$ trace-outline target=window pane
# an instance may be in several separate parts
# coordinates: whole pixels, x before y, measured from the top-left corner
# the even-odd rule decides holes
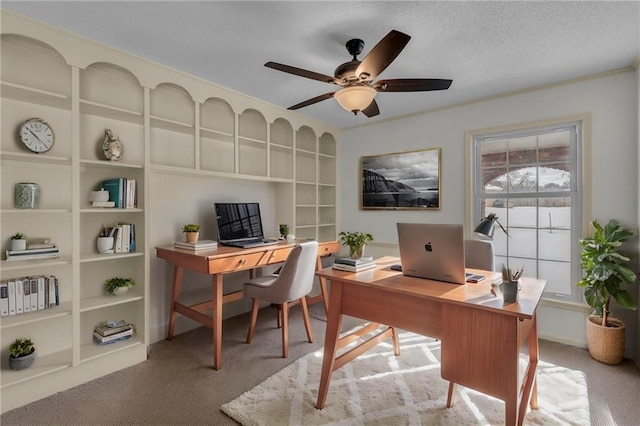
[[[526,227],[535,228],[537,225],[537,198],[523,198],[521,199],[514,199],[512,202],[512,208],[505,209],[508,215],[508,221],[507,221],[509,228],[514,227]]]
[[[538,184],[537,169],[536,167],[509,167],[508,180],[508,190],[511,192],[536,192]]]
[[[499,167],[493,168],[483,169],[482,174],[483,188],[483,192],[488,193],[502,193],[506,192],[507,188],[507,167]]]
[[[539,149],[538,160],[540,163],[553,162],[570,162],[571,157],[570,152],[571,132],[567,130],[563,130],[563,131],[541,134],[538,139]]]
[[[515,228],[509,227],[508,230],[510,238],[508,240],[508,255],[511,256],[531,258],[536,258],[537,250],[537,230],[535,229]]]
[[[547,260],[560,260],[569,262],[571,258],[571,231],[567,230],[550,230],[539,230],[539,258]]]
[[[540,228],[549,230],[562,229],[566,230],[571,229],[571,220],[572,216],[571,205],[571,197],[549,197],[547,198],[539,198],[539,215],[538,220]]]
[[[547,285],[545,289],[545,293],[552,293],[564,295],[571,295],[574,286],[571,279],[571,263],[547,261],[540,261],[539,266],[540,270],[539,274],[539,278],[547,280]]]
[[[509,151],[508,160],[509,164],[513,165],[524,164],[533,164],[537,162],[537,149],[536,136],[525,136],[527,137],[514,138],[508,140],[508,147]]]
[[[501,139],[499,140],[495,140],[483,141],[480,146],[482,167],[500,166],[506,164],[507,139]]]
[[[570,163],[557,163],[555,164],[550,164],[544,167],[539,168],[539,186],[540,191],[550,192],[567,191],[571,191],[571,180]]]

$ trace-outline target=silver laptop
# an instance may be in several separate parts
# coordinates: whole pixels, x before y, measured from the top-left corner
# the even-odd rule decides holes
[[[463,225],[453,224],[397,223],[399,246],[402,270],[404,275],[459,284],[465,284],[465,271]]]

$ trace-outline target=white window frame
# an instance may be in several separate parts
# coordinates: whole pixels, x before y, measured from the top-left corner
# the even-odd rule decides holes
[[[575,182],[577,186],[576,207],[579,211],[572,218],[572,228],[576,237],[572,239],[571,280],[571,295],[559,295],[551,293],[545,293],[544,298],[570,303],[577,303],[584,304],[583,292],[576,285],[580,275],[580,249],[578,240],[588,233],[591,220],[591,145],[590,141],[591,121],[591,114],[586,113],[579,115],[533,122],[520,123],[506,126],[473,130],[465,133],[465,224],[466,238],[474,238],[473,231],[481,219],[481,198],[478,193],[481,189],[481,183],[476,182],[476,176],[481,159],[476,158],[476,140],[490,136],[502,137],[506,134],[523,133],[551,128],[578,124],[578,128],[576,144],[575,168],[577,174]]]

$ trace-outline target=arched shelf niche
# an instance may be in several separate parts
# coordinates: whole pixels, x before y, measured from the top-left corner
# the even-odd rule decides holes
[[[201,170],[229,173],[234,173],[235,155],[235,115],[231,107],[225,100],[218,98],[210,98],[200,105],[200,166]]]
[[[0,147],[3,154],[12,154],[23,155],[27,153],[17,136],[18,128],[27,118],[38,117],[49,123],[54,130],[57,141],[46,155],[42,154],[42,160],[53,157],[68,162],[72,154],[71,98],[72,68],[58,51],[46,43],[21,35],[3,33],[0,37],[0,56],[1,71],[0,76],[2,100],[2,122],[0,128]]]
[[[99,62],[90,65],[80,71],[79,97],[80,109],[80,160],[105,160],[102,148],[106,129],[112,130],[113,135],[120,139],[126,152],[120,162],[142,166],[144,162],[144,130],[143,126],[144,100],[144,90],[136,76],[126,69],[118,65],[104,62]]]
[[[150,91],[150,116],[151,126],[150,130],[151,164],[156,165],[195,169],[195,104],[190,94],[181,86],[171,83],[162,83]]]
[[[293,128],[287,119],[277,118],[270,126],[270,167],[271,177],[286,179],[293,179],[294,175],[293,170],[293,147],[294,133]]]
[[[248,109],[239,115],[238,130],[238,172],[243,175],[250,175],[263,177],[267,177],[267,123],[265,118],[262,113],[254,109]]]

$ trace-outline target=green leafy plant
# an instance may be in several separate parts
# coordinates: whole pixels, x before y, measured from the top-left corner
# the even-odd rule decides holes
[[[35,349],[34,345],[31,339],[25,338],[18,338],[9,345],[10,357],[17,358],[25,356],[30,355]]]
[[[289,228],[286,224],[282,224],[279,228],[279,231],[282,237],[286,238],[289,233]]]
[[[105,285],[109,294],[113,294],[115,289],[121,287],[130,287],[136,285],[135,279],[129,278],[113,277],[105,280]]]
[[[368,233],[354,232],[343,232],[345,231],[339,233],[340,239],[343,245],[348,246],[350,250],[350,257],[357,258],[362,257],[365,245],[373,241],[372,235]]]
[[[18,232],[12,236],[11,235],[11,240],[15,240],[26,239],[26,235]]]
[[[200,226],[196,224],[187,224],[183,226],[182,231],[183,232],[187,233],[188,232],[199,232]]]
[[[617,251],[622,244],[634,234],[630,231],[622,228],[616,220],[610,220],[604,228],[595,220],[591,223],[595,231],[593,236],[579,240],[582,247],[581,266],[585,275],[577,285],[585,288],[585,297],[587,302],[594,310],[594,315],[602,316],[602,325],[606,327],[609,313],[609,305],[612,296],[621,307],[633,310],[637,309],[636,303],[629,292],[621,287],[622,282],[632,284],[636,279],[636,274],[625,265],[630,259]]]

